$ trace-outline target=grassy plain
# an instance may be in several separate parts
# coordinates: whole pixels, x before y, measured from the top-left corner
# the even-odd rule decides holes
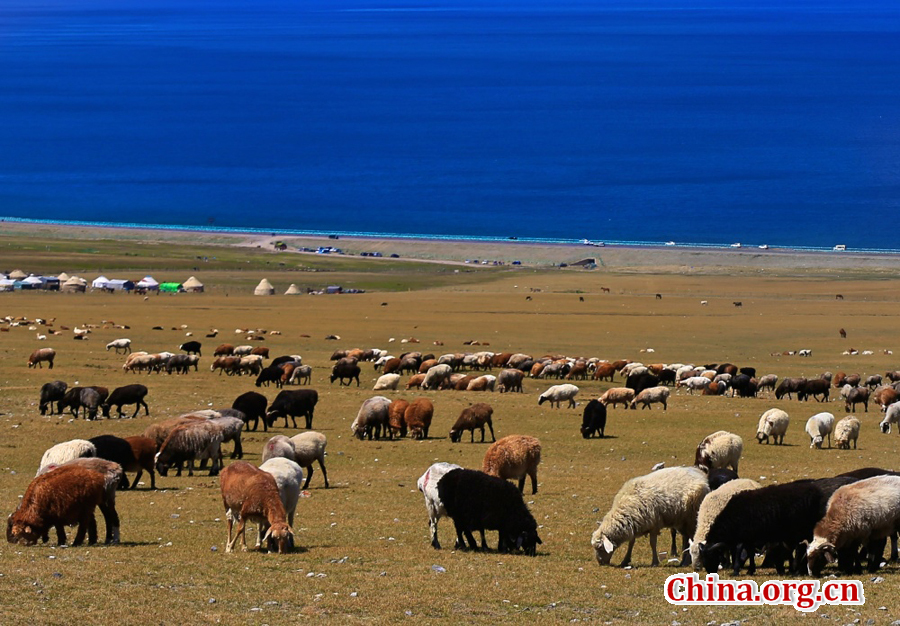
[[[489,350],[627,358],[649,362],[732,362],[784,377],[842,370],[870,374],[898,368],[898,281],[885,271],[787,269],[779,275],[737,270],[712,276],[670,273],[493,268],[455,274],[456,265],[285,256],[251,248],[185,248],[180,241],[126,247],[121,241],[27,240],[17,246],[0,237],[0,266],[35,271],[82,273],[89,279],[102,272],[196,275],[210,288],[206,294],[149,297],[99,294],[16,293],[0,295],[0,315],[55,318],[55,327],[109,321],[130,325],[130,330],[97,329],[86,342],[74,342],[70,332],[38,342],[36,332],[20,326],[0,335],[0,506],[10,513],[32,477],[44,449],[59,441],[108,433],[124,436],[140,433],[149,423],[197,408],[229,406],[236,395],[255,388],[251,379],[221,377],[208,371],[212,348],[220,341],[241,342],[234,328],[261,328],[283,332],[265,340],[273,355],[299,353],[314,368],[313,385],[321,395],[313,427],[329,438],[327,463],[333,488],[325,490],[318,471],[298,509],[298,551],[292,555],[224,554],[225,525],[217,478],[159,478],[157,492],[144,487],[118,495],[123,545],[70,548],[0,545],[0,621],[7,623],[181,623],[278,624],[325,617],[351,623],[474,622],[705,624],[733,621],[801,623],[810,619],[788,607],[672,607],[663,600],[662,581],[679,569],[673,564],[651,569],[648,540],[638,540],[631,571],[596,565],[589,538],[622,483],[663,461],[669,466],[691,463],[696,442],[717,429],[733,430],[745,438],[741,474],[767,484],[874,465],[896,469],[898,437],[879,434],[877,409],[858,415],[863,423],[859,450],[810,450],[802,427],[807,417],[824,408],[843,418],[843,404],[693,396],[674,392],[668,412],[610,410],[606,439],[583,440],[578,431],[582,410],[538,408],[536,396],[552,382],[527,379],[524,394],[482,394],[462,392],[388,392],[391,397],[431,396],[437,409],[430,440],[357,442],[348,428],[377,375],[367,363],[361,388],[328,385],[329,356],[335,348],[372,347],[440,353],[465,350],[465,340],[490,342]],[[539,524],[543,543],[537,557],[453,552],[452,521],[441,521],[442,551],[430,548],[426,513],[415,480],[438,459],[479,468],[487,443],[451,443],[446,434],[462,407],[478,400],[494,405],[497,437],[515,433],[535,435],[544,443],[539,494],[525,496]],[[56,378],[71,384],[117,386],[140,380],[150,388],[151,418],[89,422],[38,415],[39,386]],[[200,371],[186,376],[125,375],[121,358],[103,348],[108,341],[127,335],[136,349],[176,351],[188,330],[205,345]],[[821,607],[817,614],[841,622],[886,623],[899,618],[897,569],[891,565],[877,584],[865,575],[865,607]],[[362,286],[375,292],[357,295],[253,298],[247,291],[265,275],[282,291],[290,284]],[[793,417],[784,447],[759,445],[753,440],[760,413],[777,405]],[[29,370],[24,363],[31,350],[48,345],[59,352],[55,370]],[[245,433],[245,459],[258,464],[262,445],[272,433],[295,434],[279,423],[272,432]],[[583,403],[612,385],[593,381],[579,384]],[[771,355],[801,348],[813,349],[810,359]],[[871,356],[841,356],[850,347],[875,351]],[[221,330],[218,339],[203,339],[211,327]],[[417,346],[399,344],[409,336],[422,340]],[[298,271],[299,263],[326,273]]]

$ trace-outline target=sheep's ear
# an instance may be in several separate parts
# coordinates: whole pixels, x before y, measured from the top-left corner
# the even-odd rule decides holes
[[[603,536],[602,540],[602,544],[604,549],[607,553],[612,553],[615,549],[616,546],[610,541],[608,537]]]

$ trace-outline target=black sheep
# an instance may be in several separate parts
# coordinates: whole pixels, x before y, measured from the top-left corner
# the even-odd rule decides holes
[[[266,418],[266,409],[268,402],[265,396],[259,393],[250,391],[243,394],[236,398],[231,407],[241,412],[244,417],[245,424],[249,427],[249,423],[252,419],[254,423],[252,430],[257,430],[260,418],[262,419],[264,430],[268,431],[268,426]]]
[[[791,393],[797,393],[799,398],[800,393],[807,382],[807,378],[798,377],[793,378],[785,378],[778,386],[775,392],[776,399],[781,399],[785,396],[792,398]]]
[[[626,380],[625,387],[635,390],[635,396],[646,389],[658,386],[660,385],[660,378],[648,372],[643,372],[645,373],[629,375]]]
[[[674,386],[676,382],[676,371],[668,369],[664,369],[659,373],[659,378],[660,384],[670,386]]]
[[[283,386],[282,380],[283,372],[282,368],[278,365],[273,364],[263,369],[258,376],[255,383],[256,387],[261,387],[264,383],[267,387],[270,382],[274,382],[279,389]]]
[[[718,468],[716,469],[709,470],[708,477],[709,486],[711,491],[715,490],[728,482],[739,478],[738,474],[730,468]]]
[[[174,355],[167,360],[165,366],[167,373],[171,374],[174,369],[179,374],[187,374],[191,365],[194,365],[196,371],[197,367],[197,363],[190,355],[184,354],[177,355]]]
[[[61,414],[64,409],[68,408],[74,417],[77,418],[79,410],[82,406],[81,393],[85,387],[72,387],[67,390],[62,400],[58,401],[58,412]],[[95,390],[99,395],[99,405],[103,405],[109,395],[108,388],[97,386],[92,386],[88,387]]]
[[[68,384],[63,381],[54,381],[43,385],[40,392],[40,402],[39,406],[41,415],[46,415],[49,406],[50,415],[54,414],[53,402],[57,402],[57,412],[62,415],[62,407],[61,402],[65,396]]]
[[[784,572],[784,558],[794,552],[802,542],[812,540],[815,524],[824,516],[829,498],[835,490],[844,485],[856,482],[856,478],[841,477],[815,480],[807,479],[762,488],[735,494],[712,524],[700,552],[702,562],[708,573],[715,573],[727,553],[732,556],[735,577],[739,574],[744,561],[749,558],[748,574],[755,573],[755,553],[768,545],[776,546],[779,554],[775,559],[775,567],[780,575]]]
[[[283,416],[285,420],[285,428],[288,428],[288,416],[292,420],[294,428],[297,428],[295,416],[306,416],[306,429],[311,429],[314,411],[318,398],[317,392],[312,389],[303,389],[299,390],[282,390],[267,409],[266,420],[271,426],[278,417]]]
[[[346,378],[348,387],[354,378],[359,388],[360,382],[359,377],[360,373],[360,369],[355,358],[341,358],[333,367],[330,381],[333,385],[334,380],[340,380],[340,385],[345,385],[344,381]],[[414,373],[418,368],[418,364],[412,372]],[[401,363],[401,370],[403,369]]]
[[[822,379],[811,379],[806,381],[802,388],[797,390],[798,399],[802,401],[808,400],[809,396],[813,396],[816,400],[821,402],[828,401],[829,397],[830,384],[828,380]],[[820,400],[817,396],[822,395],[824,397]]]
[[[195,354],[202,357],[201,350],[201,343],[197,341],[187,341],[178,348],[188,354]]]
[[[756,369],[753,367],[743,367],[739,369],[740,373],[749,377],[750,378],[756,378]]]
[[[487,549],[484,530],[497,530],[499,535],[498,551],[507,553],[522,548],[527,555],[535,556],[536,545],[542,543],[537,532],[537,525],[526,505],[518,488],[506,480],[490,476],[480,471],[464,469],[455,469],[444,475],[437,484],[439,497],[449,516],[453,519],[457,533],[456,549],[466,549],[466,538],[471,549],[478,549],[472,534],[476,529],[481,535],[481,549]]]
[[[285,355],[284,356],[280,356],[276,358],[270,363],[270,367],[279,366],[285,363],[294,361],[297,359],[293,356],[289,356]]]
[[[738,374],[732,378],[731,382],[732,392],[732,398],[737,392],[742,398],[751,397],[755,397],[757,390],[756,386],[751,379],[751,377],[745,374]]]
[[[585,407],[583,414],[583,420],[581,428],[581,433],[584,439],[590,438],[596,433],[600,438],[604,437],[607,415],[606,406],[596,399],[592,399]]]
[[[123,417],[122,406],[133,404],[135,405],[135,410],[131,418],[135,418],[143,405],[146,416],[149,416],[149,409],[144,397],[148,394],[148,388],[141,384],[131,384],[125,386],[116,388],[109,396],[102,405],[103,416],[109,419],[111,406],[116,406],[119,419]]]
[[[96,457],[119,464],[123,468],[122,480],[118,489],[129,489],[129,482],[125,472],[126,469],[131,469],[139,465],[131,445],[127,440],[113,435],[99,435],[88,440],[96,447]]]

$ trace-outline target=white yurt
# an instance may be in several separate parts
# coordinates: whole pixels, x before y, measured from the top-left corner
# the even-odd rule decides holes
[[[275,290],[272,284],[268,280],[264,278],[260,282],[257,286],[254,291],[254,295],[260,296],[269,295],[274,295]]]
[[[27,278],[28,275],[20,269],[16,269],[9,273],[9,278],[15,280],[21,280]]]
[[[154,279],[150,276],[146,276],[135,284],[135,288],[151,291],[159,291],[159,283]]]
[[[93,280],[91,284],[91,289],[102,289],[108,287],[109,279],[106,277],[101,275],[101,276]]]
[[[66,281],[70,279],[70,275],[69,275],[65,272],[63,272],[57,276],[57,278],[60,282],[60,284],[64,284]]]
[[[63,292],[86,292],[87,281],[85,279],[75,276],[71,276],[68,280],[63,283],[59,289]]]
[[[204,291],[204,285],[193,275],[182,284],[182,289],[187,292],[195,292],[199,293]]]
[[[285,295],[301,295],[302,291],[297,287],[297,285],[292,283],[287,290],[286,289]]]

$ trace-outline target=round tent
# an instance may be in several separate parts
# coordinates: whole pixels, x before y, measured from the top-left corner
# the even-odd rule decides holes
[[[108,278],[104,276],[100,276],[92,281],[91,288],[94,289],[102,289],[107,287],[109,282]]]
[[[87,281],[76,276],[72,276],[62,284],[60,290],[63,292],[85,292]]]
[[[275,291],[274,287],[268,280],[264,278],[260,282],[257,286],[254,291],[254,295],[260,296],[267,295],[273,295]]]
[[[142,280],[138,281],[135,285],[136,288],[146,290],[155,291],[159,289],[159,283],[154,279],[150,276],[145,276]]]
[[[183,290],[187,292],[204,292],[204,285],[196,277],[192,276],[186,281],[182,284]]]
[[[0,292],[10,291],[14,290],[15,281],[11,279],[7,278],[2,278],[0,281]]]
[[[21,280],[27,278],[27,274],[25,274],[21,269],[16,269],[9,274],[9,278],[15,280]]]
[[[57,277],[61,284],[65,283],[66,281],[70,279],[70,275],[64,272],[60,273]]]
[[[286,289],[285,295],[298,295],[302,294],[301,290],[294,284],[292,283],[287,290]]]

